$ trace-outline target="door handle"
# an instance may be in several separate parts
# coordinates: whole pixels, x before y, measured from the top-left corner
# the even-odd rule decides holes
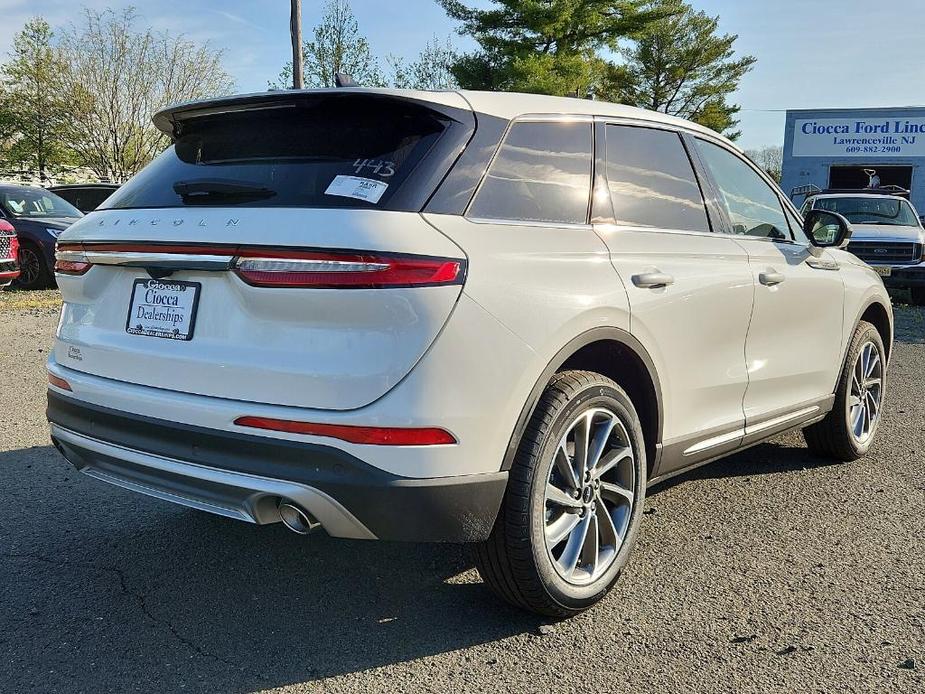
[[[634,285],[640,288],[658,288],[665,287],[674,283],[674,277],[667,274],[656,271],[633,275],[631,278]]]
[[[759,282],[766,286],[774,286],[783,283],[786,278],[784,274],[774,271],[767,271],[759,273]]]

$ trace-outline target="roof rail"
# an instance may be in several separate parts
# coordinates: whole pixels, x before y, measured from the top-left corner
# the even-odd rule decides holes
[[[816,195],[827,194],[881,195],[901,197],[909,199],[910,191],[897,185],[887,185],[874,188],[833,188],[821,189],[813,184],[809,184],[792,189],[790,196],[792,201],[796,195],[808,198]]]
[[[852,188],[833,188],[820,191],[820,194],[843,194],[866,195],[889,195],[908,198],[911,191],[896,185],[888,185],[875,188],[854,189]]]
[[[796,196],[808,197],[812,195],[823,191],[817,186],[813,184],[805,184],[807,185],[798,186],[793,188],[790,193],[790,198],[792,202]]]

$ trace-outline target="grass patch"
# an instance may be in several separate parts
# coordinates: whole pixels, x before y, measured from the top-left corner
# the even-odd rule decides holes
[[[0,312],[12,312],[24,310],[58,310],[61,305],[60,292],[56,289],[29,291],[8,288],[0,291]]]

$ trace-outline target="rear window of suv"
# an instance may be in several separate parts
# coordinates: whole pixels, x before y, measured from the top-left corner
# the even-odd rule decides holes
[[[183,119],[176,142],[107,200],[103,208],[150,208],[196,206],[323,207],[388,208],[388,202],[406,182],[449,125],[449,119],[418,105],[391,99],[359,98],[331,98],[284,103],[278,106]]]

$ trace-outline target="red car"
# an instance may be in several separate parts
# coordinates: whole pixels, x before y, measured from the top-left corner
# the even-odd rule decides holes
[[[19,247],[17,235],[12,225],[7,221],[0,219],[0,289],[8,285],[19,276],[20,272],[17,260]]]

